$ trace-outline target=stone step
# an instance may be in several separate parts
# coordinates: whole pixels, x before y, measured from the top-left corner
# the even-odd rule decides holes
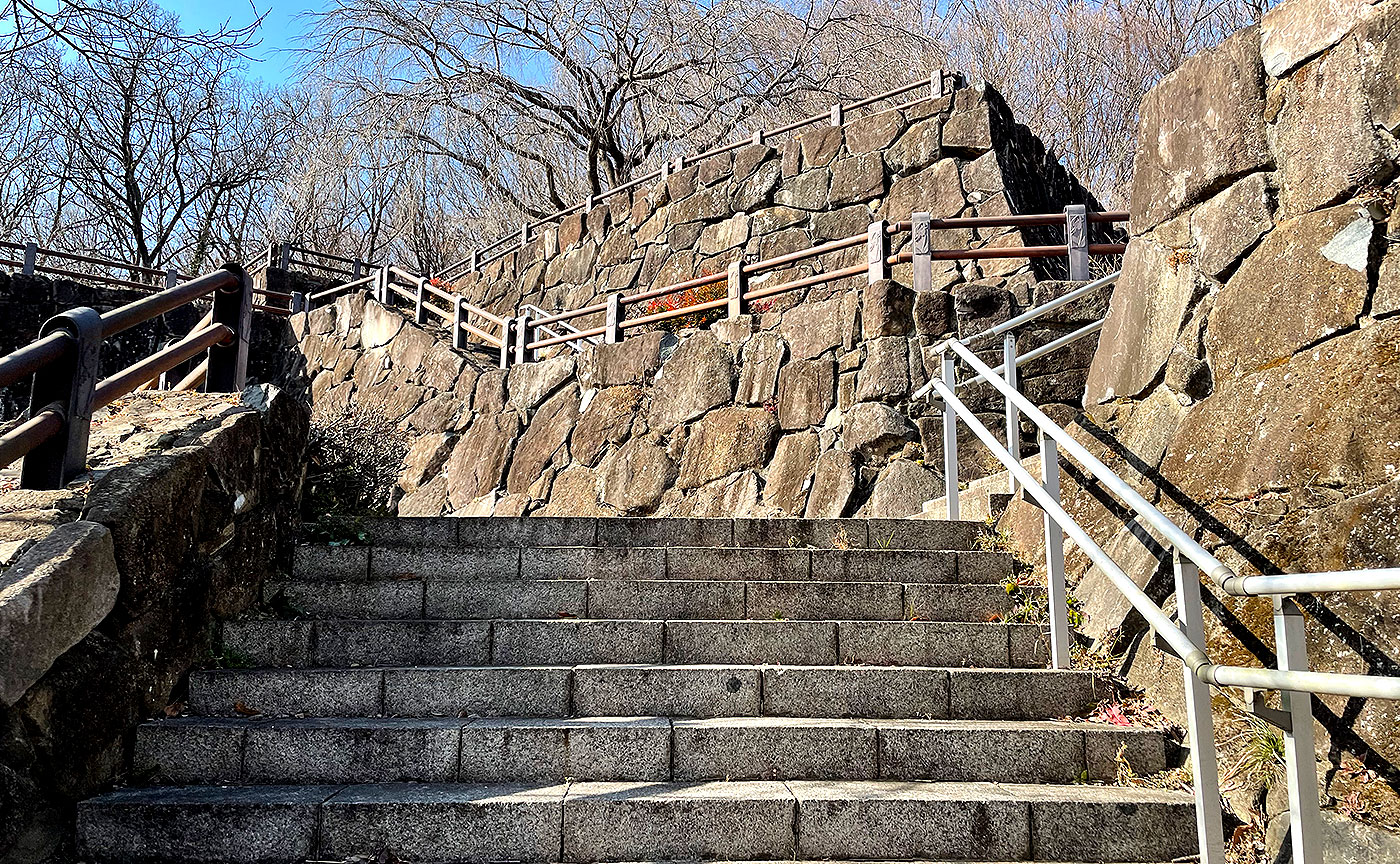
[[[298,580],[337,583],[372,583],[412,580],[440,581],[529,579],[536,580],[624,579],[781,581],[924,582],[951,584],[1001,584],[1012,575],[1016,561],[1007,553],[985,551],[838,549],[706,547],[679,546],[491,548],[297,546],[293,571]]]
[[[1120,787],[881,781],[757,781],[683,783],[577,782],[566,784],[397,784],[337,786],[189,787],[120,790],[78,805],[79,852],[95,862],[291,862],[389,854],[418,862],[557,861],[581,862],[726,860],[919,859],[1085,861],[1114,862],[1178,858],[1195,850],[1195,819],[1191,796],[1182,792]]]
[[[1167,767],[1167,741],[1161,732],[1095,723],[1056,721],[948,721],[725,717],[703,720],[597,717],[574,719],[481,718],[477,719],[334,718],[257,720],[213,718],[178,718],[147,723],[138,728],[134,761],[137,774],[168,784],[276,784],[610,780],[648,781],[726,779],[879,779],[1061,783],[1114,780],[1121,755],[1137,774],[1155,773]]]
[[[997,620],[1015,605],[1003,585],[877,582],[758,582],[695,580],[509,580],[463,581],[379,580],[359,584],[294,580],[266,583],[263,598],[273,607],[293,609],[311,618],[462,620],[481,619],[559,618],[703,620],[779,619],[798,620],[921,620],[982,622]]]
[[[446,620],[307,620],[251,619],[223,624],[223,654],[257,666],[327,667],[442,665],[465,666],[569,665],[630,662],[665,663],[825,665],[850,664],[1002,668],[1044,667],[1049,642],[1043,627],[1026,624],[920,621],[550,619]]]
[[[365,542],[373,546],[508,548],[568,546],[631,547],[635,546],[746,547],[844,549],[924,549],[971,550],[988,528],[976,521],[943,521],[895,519],[781,519],[652,517],[641,519],[633,517],[592,518],[531,516],[527,517],[399,517],[367,520],[364,526]]]
[[[1035,669],[1014,670],[918,667],[667,664],[610,664],[563,666],[207,670],[190,673],[188,709],[195,715],[230,716],[255,711],[271,716],[347,717],[510,716],[539,717],[602,716],[666,716],[689,717],[755,716],[956,719],[1045,719],[1084,714],[1106,694],[1097,679],[1088,672]]]

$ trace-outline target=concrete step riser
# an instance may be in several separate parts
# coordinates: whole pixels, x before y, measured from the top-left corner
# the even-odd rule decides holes
[[[623,518],[554,518],[533,516],[522,518],[481,517],[401,518],[369,520],[365,526],[366,538],[371,545],[389,547],[523,548],[561,546],[638,547],[709,547],[772,548],[812,547],[820,549],[972,550],[980,537],[987,533],[986,526],[973,522],[947,522],[899,519],[831,519]]]
[[[993,723],[944,724],[829,720],[678,720],[639,718],[598,720],[291,720],[258,722],[185,719],[147,724],[138,729],[135,764],[138,773],[176,784],[281,784],[557,781],[683,781],[717,779],[917,780],[1064,783],[1114,780],[1119,750],[1137,774],[1153,773],[1166,767],[1165,740],[1160,733],[1085,725],[1027,724],[1019,729]]]
[[[680,581],[615,579],[591,581],[516,580],[459,582],[404,580],[357,584],[296,581],[267,583],[264,598],[275,607],[289,606],[314,618],[455,620],[569,618],[671,620],[863,620],[884,621],[917,620],[977,622],[994,621],[1012,609],[1013,602],[1002,586],[913,583]]]
[[[1085,713],[1099,701],[1101,685],[1088,673],[1041,670],[993,670],[855,666],[835,667],[693,665],[689,666],[592,666],[287,670],[212,670],[191,674],[189,709],[200,716],[233,716],[251,709],[272,716],[353,717],[506,716],[537,717],[608,716],[742,717],[747,716],[959,719],[1040,719]]]
[[[158,861],[201,862],[228,861],[232,849],[241,861],[341,860],[353,855],[372,857],[385,851],[418,862],[563,861],[567,862],[800,859],[1090,860],[1112,862],[1175,858],[1194,850],[1194,814],[1186,796],[1098,787],[1047,794],[1036,787],[981,784],[932,785],[916,790],[868,784],[835,785],[822,781],[752,781],[674,786],[627,783],[580,783],[538,786],[406,785],[194,790],[160,794],[136,789],[81,804],[78,815],[80,843],[87,858],[100,862]]]
[[[895,552],[868,549],[818,550],[783,548],[609,547],[498,549],[453,549],[426,547],[333,547],[297,546],[294,572],[299,580],[344,583],[418,578],[431,581],[596,579],[748,580],[763,581],[931,582],[945,584],[1001,584],[1013,573],[1014,559],[1000,552],[916,550]]]
[[[725,621],[553,620],[444,621],[252,620],[225,624],[222,639],[225,653],[260,666],[322,667],[442,665],[465,666],[567,665],[635,662],[639,663],[828,665],[847,664],[1001,668],[1030,668],[1046,666],[1047,638],[1041,626],[945,622]]]

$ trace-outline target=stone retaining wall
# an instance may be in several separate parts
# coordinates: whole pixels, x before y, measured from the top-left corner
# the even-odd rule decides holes
[[[210,663],[216,623],[245,609],[258,598],[263,579],[290,571],[308,419],[296,401],[266,385],[232,395],[154,393],[129,397],[99,412],[94,421],[89,473],[59,491],[0,490],[0,715],[0,862],[70,861],[74,804],[126,778],[130,770],[130,736],[139,721],[159,716],[180,699],[183,677],[193,665]]]

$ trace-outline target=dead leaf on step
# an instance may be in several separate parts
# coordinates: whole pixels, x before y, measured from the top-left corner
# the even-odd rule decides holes
[[[420,578],[418,574],[414,572],[401,572],[399,573],[395,573],[391,578],[392,580],[401,581],[415,581]]]
[[[235,702],[234,711],[242,716],[249,717],[258,716],[262,714],[260,710],[247,706],[244,701],[239,700]]]
[[[575,619],[579,617],[574,613],[563,611],[561,610],[556,612],[556,615],[558,618]]]
[[[175,702],[166,706],[163,710],[164,715],[168,718],[178,717],[183,711],[185,706],[183,702]]]

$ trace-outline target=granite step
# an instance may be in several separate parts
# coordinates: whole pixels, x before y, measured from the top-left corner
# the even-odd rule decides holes
[[[221,643],[225,656],[258,666],[317,667],[407,666],[423,664],[462,666],[512,666],[629,663],[837,665],[842,664],[1002,667],[1045,667],[1048,648],[1044,627],[1027,624],[921,621],[682,620],[593,619],[552,618],[546,619],[451,620],[308,620],[250,619],[224,624]]]
[[[231,716],[255,711],[270,716],[348,717],[509,716],[540,717],[601,716],[652,716],[697,717],[754,716],[955,719],[1047,719],[1085,714],[1106,694],[1106,686],[1090,673],[1047,669],[980,669],[907,666],[801,666],[734,664],[603,664],[570,666],[247,669],[203,670],[190,675],[188,710],[200,716]]]
[[[417,862],[555,861],[584,862],[732,860],[917,859],[1084,861],[1118,862],[1178,858],[1195,850],[1195,816],[1189,793],[1124,787],[979,783],[912,783],[903,781],[757,780],[682,783],[581,781],[564,784],[379,784],[332,786],[203,786],[122,790],[80,803],[78,811],[79,852],[94,862],[220,862],[235,857],[248,863],[335,860],[386,853]]]
[[[913,550],[702,547],[679,546],[482,548],[369,546],[297,546],[292,574],[299,580],[338,583],[374,583],[382,581],[562,580],[600,579],[899,582],[925,582],[963,584],[1001,584],[1012,575],[1016,563],[1009,553],[977,550]]]
[[[137,731],[134,763],[137,773],[156,782],[197,785],[604,780],[611,781],[683,781],[717,779],[873,779],[1063,783],[1114,780],[1120,755],[1140,776],[1161,771],[1168,765],[1167,739],[1161,732],[1099,723],[1059,721],[949,721],[726,717],[700,720],[658,717],[518,718],[323,718],[251,719],[182,717],[144,723]]]
[[[458,620],[562,618],[704,620],[784,619],[789,620],[924,620],[978,622],[995,621],[1012,609],[1015,601],[1001,584],[954,584],[931,582],[766,581],[609,579],[605,580],[494,580],[444,581],[412,579],[341,583],[297,580],[269,582],[264,587],[264,599],[270,606],[311,618]]]

